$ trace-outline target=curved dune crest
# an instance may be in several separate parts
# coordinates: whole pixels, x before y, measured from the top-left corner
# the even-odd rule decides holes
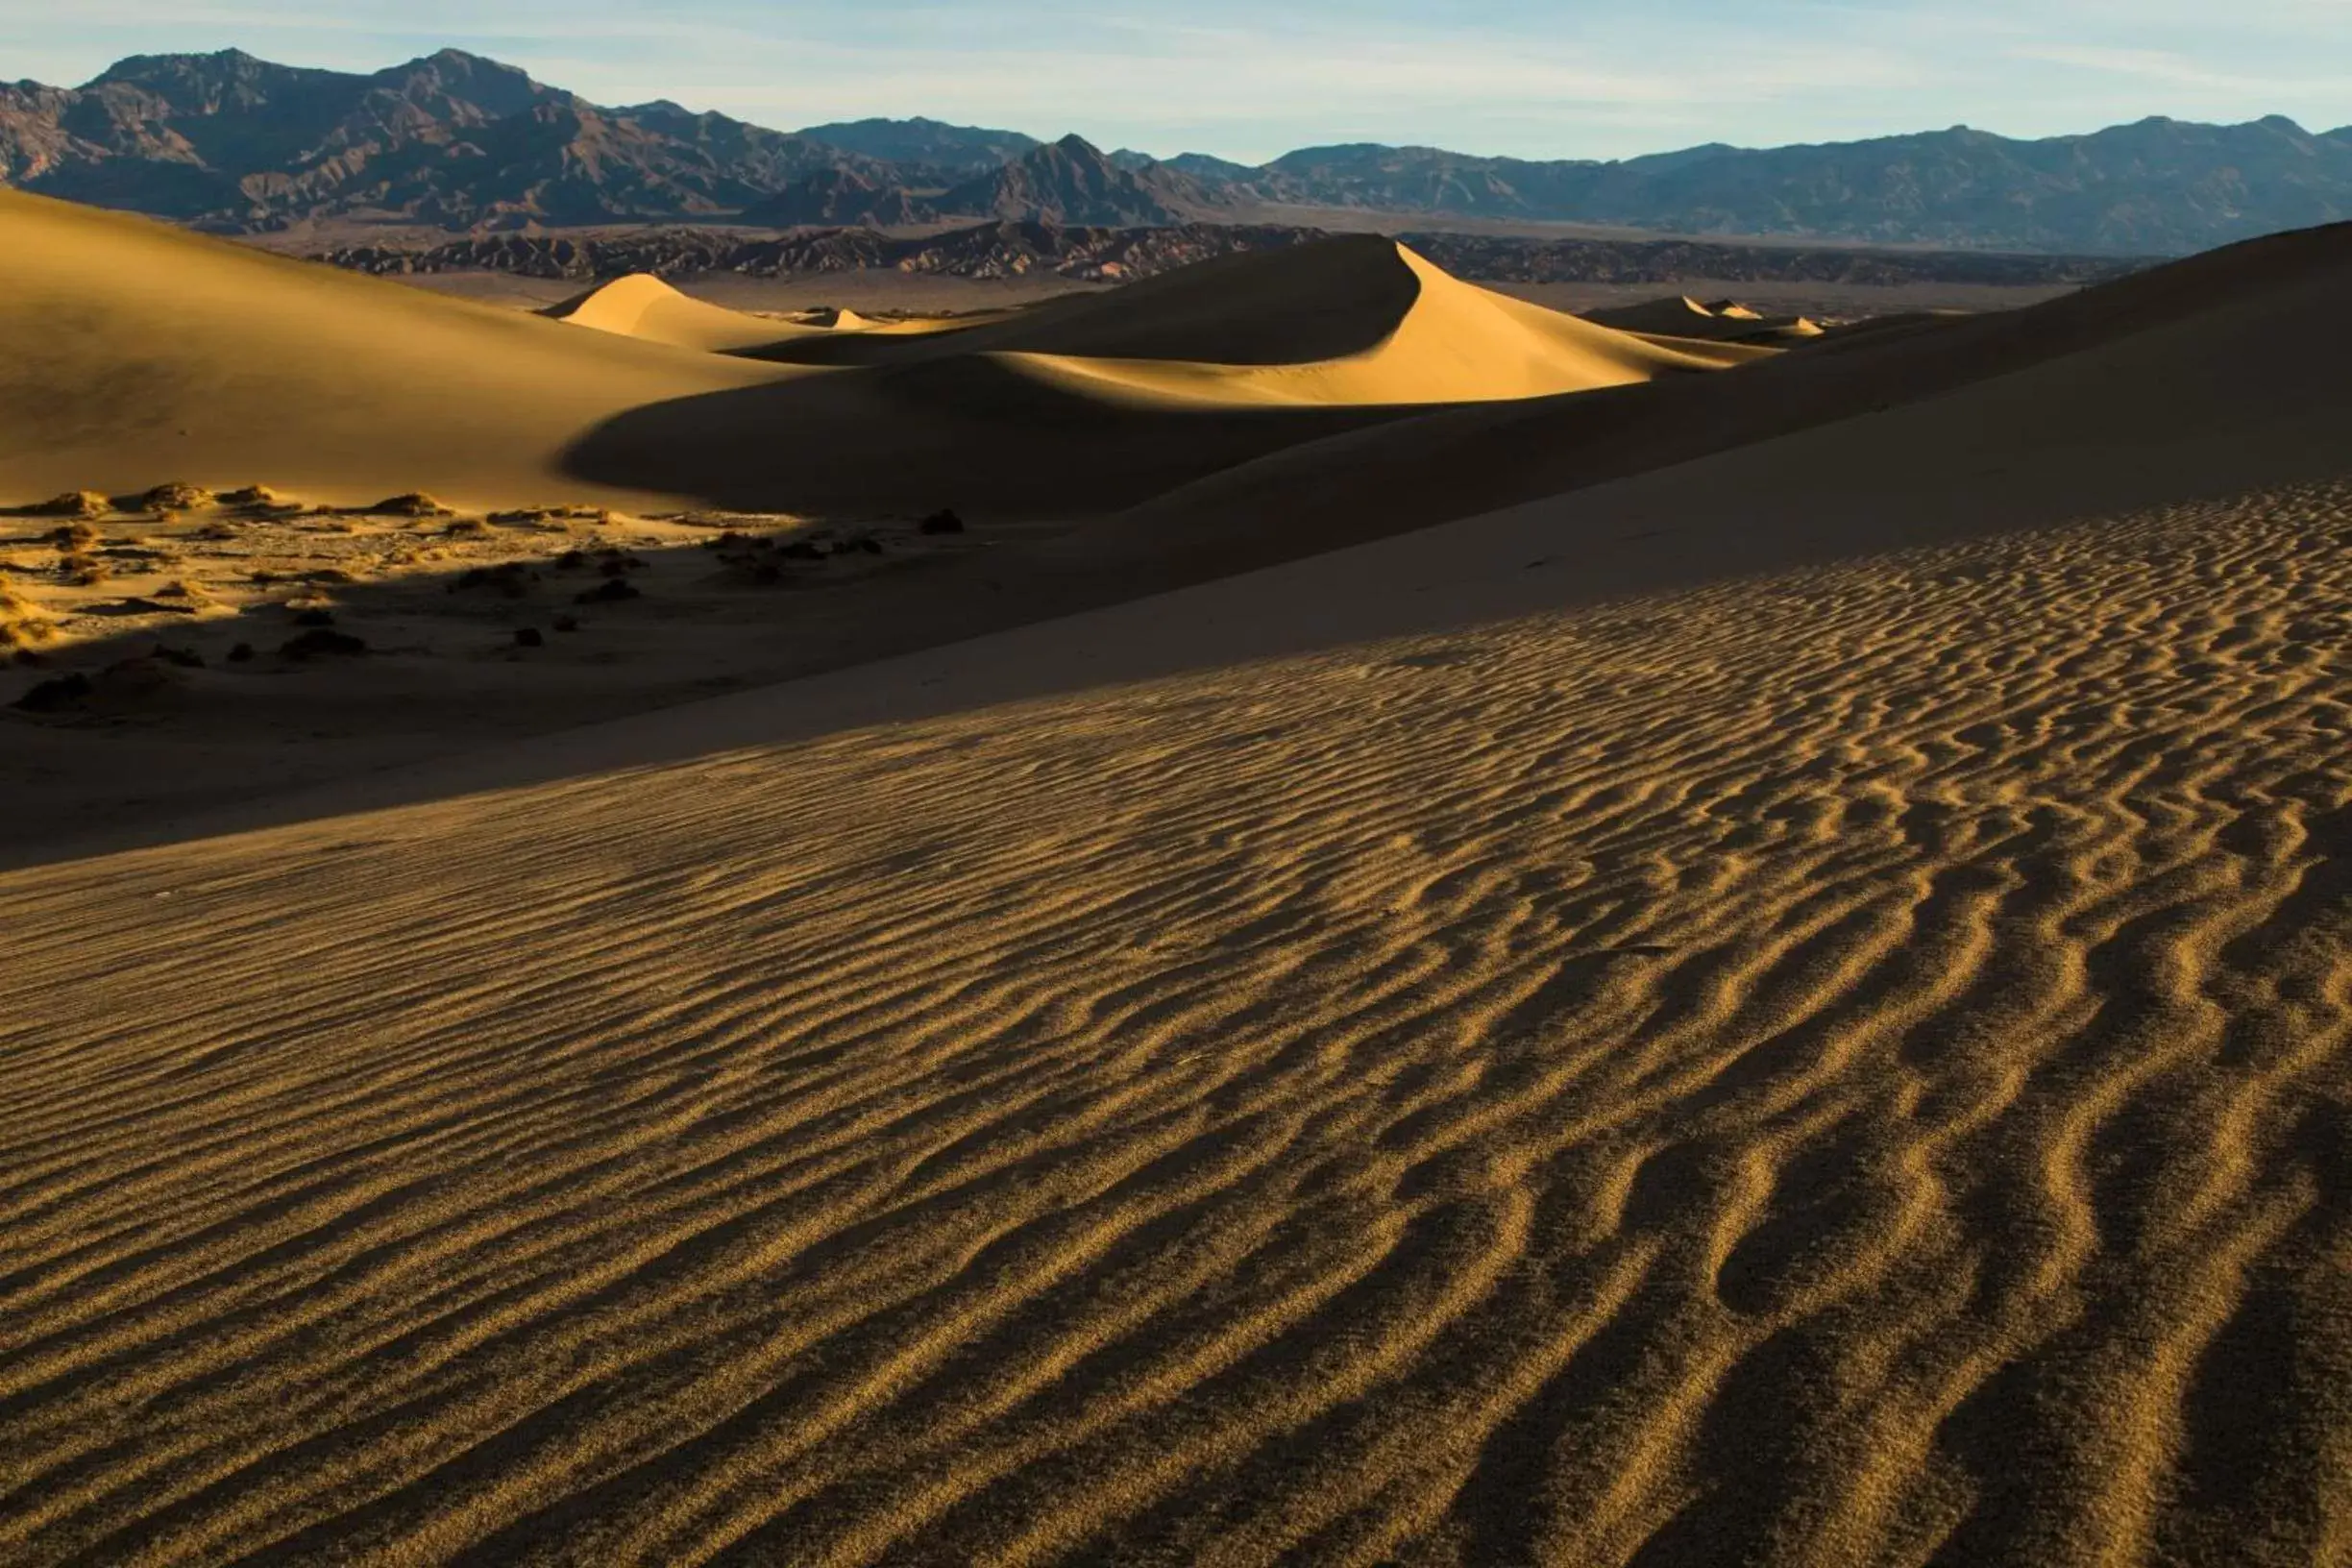
[[[1586,311],[1580,319],[1646,337],[1760,344],[1804,340],[1823,336],[1825,329],[1806,316],[1773,317],[1730,300],[1703,303],[1688,296],[1671,296],[1633,305]]]
[[[1392,251],[1416,286],[1409,304],[1382,341],[1354,355],[1291,364],[1237,364],[1031,353],[1007,355],[1029,374],[1101,397],[1150,404],[1292,404],[1345,405],[1494,402],[1591,390],[1651,380],[1662,374],[1725,368],[1772,352],[1711,344],[1676,344],[1617,331],[1459,282],[1399,244]]]
[[[709,353],[729,353],[838,330],[793,324],[736,311],[688,296],[653,275],[639,273],[621,278],[549,308],[544,314],[568,324],[627,337]]]
[[[618,280],[540,316],[482,306],[68,204],[0,192],[0,501],[76,490],[136,491],[170,478],[226,487],[261,480],[330,501],[426,489],[467,506],[544,502],[562,486],[579,498],[858,514],[955,503],[982,515],[1095,516],[1283,447],[1429,404],[1499,401],[1601,388],[1744,362],[1770,350],[1654,341],[1460,283],[1384,237],[1354,237],[1234,258],[997,318],[881,322],[845,313],[829,328],[765,319],[694,300],[649,275]],[[1073,442],[1072,420],[1116,429],[1108,441]]]

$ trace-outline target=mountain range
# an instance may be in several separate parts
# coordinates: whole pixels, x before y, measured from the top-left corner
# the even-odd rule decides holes
[[[1167,158],[923,119],[840,122],[783,133],[665,101],[603,108],[500,62],[452,49],[366,75],[284,65],[233,51],[128,58],[80,88],[0,84],[0,184],[227,232],[268,231],[330,219],[394,221],[465,231],[686,221],[769,226],[913,226],[962,218],[1118,226],[1245,221],[1275,208],[1348,208],[1399,216],[1601,224],[1686,234],[1780,235],[1865,243],[2138,255],[2174,254],[2352,216],[2352,128],[2314,134],[2280,116],[2222,127],[2156,118],[2079,135],[2022,141],[1965,128],[1853,142],[1760,150],[1712,145],[1618,161],[1490,159],[1432,148],[1360,144],[1301,149],[1255,168],[1199,153]]]

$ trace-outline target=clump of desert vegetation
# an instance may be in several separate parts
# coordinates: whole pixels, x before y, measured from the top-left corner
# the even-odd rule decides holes
[[[173,481],[152,487],[120,508],[125,511],[182,512],[208,507],[215,502],[214,494],[204,487],[182,481]]]
[[[18,515],[84,519],[93,519],[108,515],[113,509],[110,498],[97,492],[77,491],[63,493],[49,500],[19,508]]]
[[[419,492],[410,492],[387,498],[373,504],[349,509],[356,514],[416,518],[451,518],[456,515],[454,509],[445,505],[429,495]]]
[[[53,640],[57,634],[57,625],[43,613],[37,605],[12,590],[4,583],[0,583],[0,648],[14,649],[26,649]]]
[[[568,505],[536,506],[490,512],[487,523],[502,527],[527,527],[569,524],[576,522],[602,525],[612,522],[612,513],[607,509],[572,504]]]

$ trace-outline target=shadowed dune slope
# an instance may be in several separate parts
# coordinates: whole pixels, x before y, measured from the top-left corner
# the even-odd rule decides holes
[[[1744,365],[1774,351],[1638,338],[1458,282],[1385,238],[1363,236],[1210,262],[1106,294],[1052,304],[994,323],[923,333],[810,333],[752,354],[832,370],[829,375],[630,410],[583,438],[570,459],[576,473],[597,483],[699,494],[722,504],[820,511],[953,507],[979,516],[1097,516],[1286,446],[1384,423],[1432,404],[1522,398]]]
[[[568,322],[493,309],[255,252],[114,214],[0,192],[0,499],[28,501],[66,490],[134,491],[175,478],[217,486],[262,482],[349,502],[419,488],[470,504],[547,501],[558,483],[601,499],[657,498],[862,516],[952,505],[980,516],[1096,516],[1279,448],[1387,419],[1405,403],[1516,396],[1729,363],[1717,349],[1664,347],[1458,284],[1384,240],[1272,254],[985,325],[807,328],[765,321],[690,300],[650,277],[623,280],[573,302]],[[857,369],[769,364],[716,351],[778,341],[878,345],[876,362]]]
[[[626,407],[777,379],[780,370],[644,343],[282,258],[129,217],[0,190],[0,500],[29,500],[69,489],[134,490],[179,478],[217,486],[265,482],[353,502],[419,488],[478,503],[544,501],[562,479],[554,459],[576,434]]]
[[[838,362],[827,355],[858,355],[862,362],[903,362],[949,354],[1017,353],[1267,366],[1337,358],[1368,352],[1397,330],[1420,295],[1420,279],[1402,259],[1394,243],[1377,236],[1346,236],[1311,244],[1218,257],[1110,290],[1048,301],[1002,320],[919,340],[781,344],[772,356],[808,362]]]
[[[1923,318],[1849,339],[1834,337],[1726,378],[1678,378],[1573,397],[1430,412],[1404,423],[1291,448],[1152,499],[1076,548],[1155,552],[1176,544],[1230,570],[1498,508],[1908,404],[2097,349],[2116,355],[2046,408],[2053,416],[2089,418],[2128,447],[2138,421],[2194,406],[2223,425],[2264,425],[2271,411],[2291,427],[2333,401],[2334,366],[2352,361],[2352,325],[2329,305],[2352,271],[2352,225],[2339,225],[2236,245],[2019,311],[1977,317]],[[2181,335],[2142,349],[2123,348],[2129,338],[2169,331]],[[2171,421],[2192,435],[2202,421]]]
[[[2181,326],[2170,359],[2074,358],[1906,408],[1498,515],[564,743],[601,770],[540,786],[0,876],[0,1554],[36,1561],[870,1562],[1797,1565],[2333,1561],[2352,1539],[2352,506],[2345,484],[2252,486],[2218,502],[2118,509],[2148,485],[2216,486],[2256,465],[2342,462],[2343,382],[2311,380],[2309,418],[2257,441],[2260,409],[2188,440],[2251,348]],[[2181,453],[2151,481],[2083,405],[2101,370],[2204,378],[2144,439]],[[1585,554],[1620,537],[1689,571],[1733,561],[1751,575],[1583,606]],[[1800,567],[1821,541],[2015,527],[2017,497],[2057,476],[2075,524]],[[1146,683],[921,716],[939,682],[971,700],[1159,662],[1188,671]],[[1955,457],[1925,523],[1910,512],[1940,423]],[[647,764],[649,728],[701,742],[691,760]],[[826,704],[868,726],[774,740]],[[1309,623],[1320,651],[1258,659]],[[2031,473],[1993,466],[2039,426]]]
[[[1767,355],[1769,350],[1636,336],[1458,282],[1403,247],[1384,242],[1373,262],[1405,267],[1418,287],[1411,305],[1379,344],[1352,355],[1295,363],[1234,365],[1139,356],[1027,351],[1017,355],[1023,366],[1059,382],[1117,399],[1176,405],[1224,404],[1374,404],[1498,402],[1643,382],[1663,375],[1724,368]],[[1354,257],[1364,248],[1350,244],[1335,257]]]
[[[1616,331],[1459,282],[1388,238],[1363,234],[1217,259],[1103,294],[1052,303],[1000,322],[961,331],[861,343],[796,338],[750,352],[758,356],[812,364],[905,364],[951,355],[1000,355],[1026,373],[1086,396],[1145,405],[1362,404],[1481,402],[1571,392],[1749,362],[1769,350],[1656,339]]]

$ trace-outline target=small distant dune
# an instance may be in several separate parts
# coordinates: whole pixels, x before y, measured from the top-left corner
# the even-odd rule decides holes
[[[1582,319],[1621,331],[1652,337],[1766,345],[1798,342],[1824,335],[1825,328],[1803,315],[1776,317],[1731,300],[1703,303],[1685,296],[1672,296],[1654,301],[1583,312]]]
[[[826,329],[800,326],[733,310],[692,298],[653,276],[639,273],[613,281],[544,310],[545,315],[578,327],[706,353],[727,353],[770,345]]]

